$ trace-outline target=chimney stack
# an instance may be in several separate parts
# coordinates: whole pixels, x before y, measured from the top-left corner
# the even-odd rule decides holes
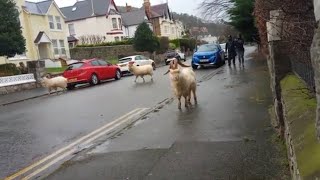
[[[143,5],[145,9],[146,13],[149,18],[151,18],[151,4],[149,0],[144,0],[144,4]]]
[[[132,9],[132,7],[127,4],[129,3],[126,3],[126,12],[130,12]]]

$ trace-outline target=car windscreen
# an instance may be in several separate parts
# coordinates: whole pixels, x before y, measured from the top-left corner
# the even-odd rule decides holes
[[[131,61],[131,58],[123,58],[119,60],[119,63],[125,63]]]
[[[209,44],[204,44],[206,45],[201,45],[198,49],[197,51],[200,52],[217,51],[218,49],[219,48],[215,45]]]
[[[84,64],[85,63],[73,63],[75,64],[70,64],[66,70],[72,70],[81,68]]]

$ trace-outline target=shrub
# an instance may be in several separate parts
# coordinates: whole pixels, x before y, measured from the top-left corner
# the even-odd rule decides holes
[[[7,63],[9,64],[4,64],[0,65],[0,77],[3,76],[8,76],[17,75],[21,74],[21,73],[16,65],[12,63]]]
[[[169,49],[173,50],[177,48],[175,44],[173,43],[169,43]]]

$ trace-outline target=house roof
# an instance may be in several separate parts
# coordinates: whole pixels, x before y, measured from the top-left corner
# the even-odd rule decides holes
[[[40,31],[37,36],[35,40],[34,41],[35,44],[46,43],[52,42],[51,41],[49,37],[48,37],[44,31]]]
[[[47,14],[47,13],[49,9],[49,8],[53,2],[53,0],[47,0],[45,1],[37,2],[33,2],[25,1],[25,4],[24,9],[30,13],[34,14],[43,15]]]
[[[94,16],[99,16],[108,14],[109,7],[111,2],[114,3],[113,0],[85,0],[83,1],[78,1],[72,6],[64,7],[59,9],[63,12],[62,13],[66,16],[66,21],[71,21],[83,19],[88,18]]]
[[[141,10],[137,10],[124,13],[121,14],[123,22],[123,25],[126,26],[137,25],[143,23],[141,22],[149,21],[145,19],[146,15],[145,10],[143,9],[139,9]]]
[[[71,35],[67,37],[68,42],[74,42],[79,40],[75,37]]]
[[[162,4],[160,4],[152,6],[151,5],[151,9],[153,12],[153,17],[155,17],[164,16],[165,14],[169,9],[168,4],[166,3]]]

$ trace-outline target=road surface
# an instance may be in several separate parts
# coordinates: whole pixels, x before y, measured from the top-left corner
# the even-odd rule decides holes
[[[155,71],[154,82],[147,78],[144,84],[141,79],[138,83],[134,83],[134,77],[126,77],[119,81],[110,81],[95,87],[88,87],[58,95],[53,95],[6,106],[0,108],[0,131],[1,135],[0,160],[0,177],[5,177],[69,145],[93,131],[115,122],[125,121],[118,118],[129,112],[141,113],[145,110],[158,106],[157,108],[129,127],[116,135],[102,140],[98,144],[83,151],[55,173],[49,176],[48,179],[124,179],[128,177],[132,179],[194,179],[204,172],[202,179],[206,179],[210,177],[219,177],[223,178],[227,175],[233,175],[237,177],[259,177],[259,175],[266,177],[274,177],[283,169],[271,159],[282,155],[270,143],[269,139],[273,133],[270,129],[267,108],[271,103],[266,67],[253,61],[247,61],[245,68],[223,66],[218,69],[211,68],[197,70],[199,106],[187,111],[178,111],[176,101],[171,101],[172,94],[168,77],[163,75],[169,66],[159,68]],[[187,158],[190,163],[180,162]],[[252,46],[247,52],[253,51]],[[208,151],[213,152],[208,157]],[[259,72],[264,75],[256,76]],[[61,160],[68,157],[64,155]]]

